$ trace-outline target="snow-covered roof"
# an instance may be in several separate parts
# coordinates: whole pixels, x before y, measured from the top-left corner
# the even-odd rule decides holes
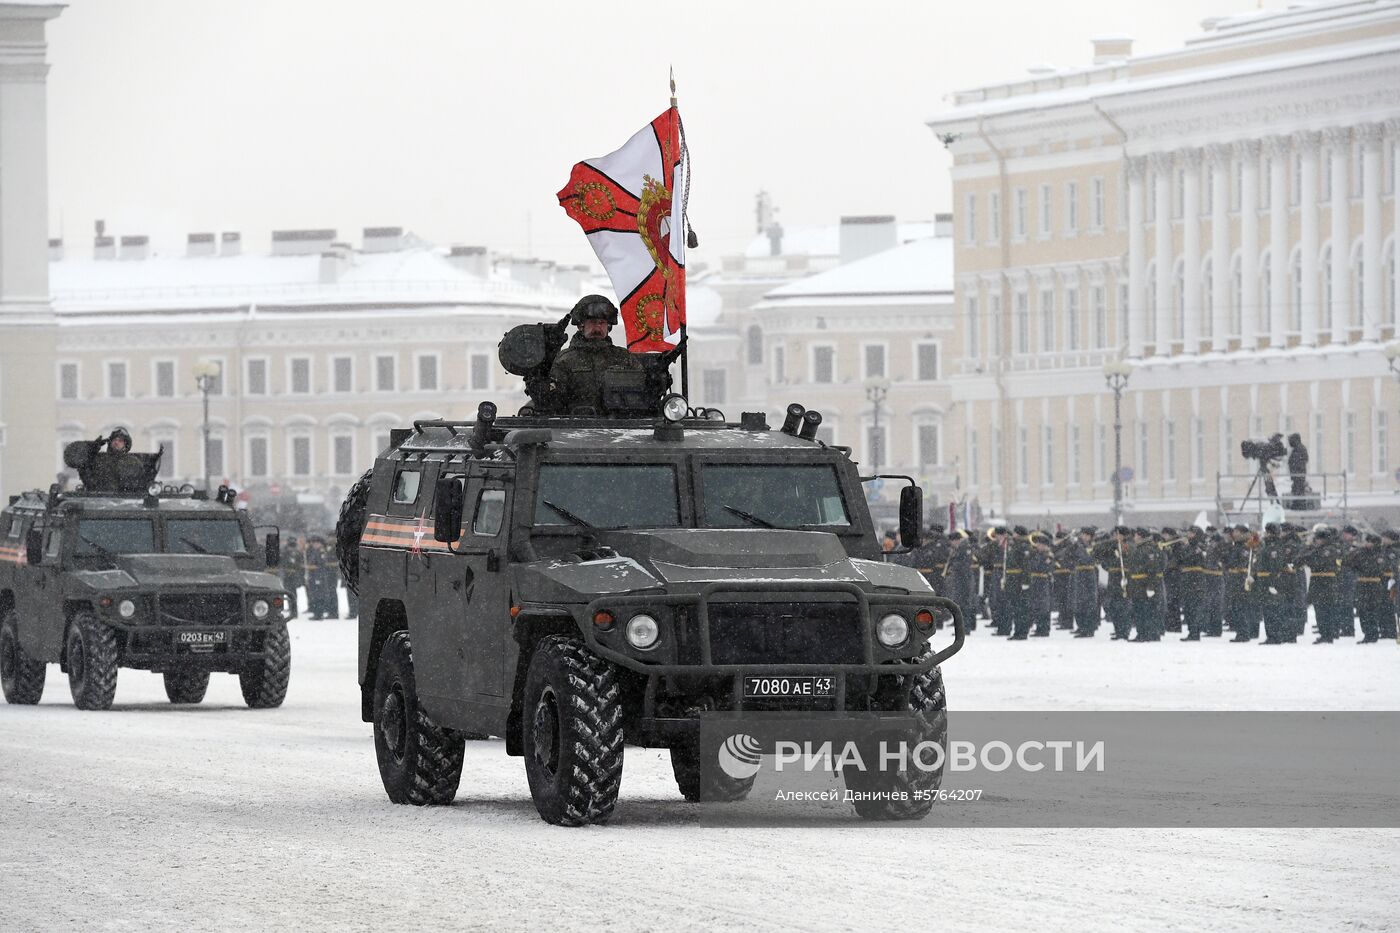
[[[829,226],[798,228],[784,231],[781,241],[781,255],[836,256],[840,253],[840,225]],[[934,236],[936,223],[931,221],[900,222],[896,226],[897,240],[903,243]],[[770,239],[765,235],[759,235],[749,242],[743,255],[754,259],[768,257],[771,252]]]
[[[923,298],[951,295],[954,289],[953,254],[953,238],[928,236],[787,284],[767,293],[759,306],[770,306],[778,302],[818,298],[879,297]]]
[[[49,262],[50,292],[59,315],[108,311],[213,308],[253,304],[298,306],[364,304],[485,304],[515,306],[570,306],[578,296],[577,288],[563,289],[552,284],[530,285],[498,270],[481,277],[452,263],[441,248],[415,247],[385,252],[344,252],[333,281],[323,282],[321,255],[252,255],[193,257],[154,256],[142,259],[62,259]]]
[[[702,327],[713,326],[718,322],[722,308],[722,296],[715,290],[702,284],[692,284],[688,282],[685,293],[687,325],[691,327]]]

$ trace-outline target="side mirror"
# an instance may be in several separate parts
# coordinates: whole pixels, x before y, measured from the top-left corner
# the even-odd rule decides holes
[[[436,481],[434,503],[434,539],[440,542],[451,543],[460,539],[464,507],[464,483],[460,477],[443,477]]]
[[[280,566],[280,532],[275,529],[268,533],[265,539],[265,563],[268,568],[274,568]]]
[[[37,565],[41,563],[43,555],[43,539],[42,532],[36,528],[30,528],[26,534],[25,539],[26,561],[28,565]]]
[[[905,486],[901,491],[899,513],[899,532],[901,544],[906,548],[914,548],[920,545],[923,520],[922,490],[917,486]]]

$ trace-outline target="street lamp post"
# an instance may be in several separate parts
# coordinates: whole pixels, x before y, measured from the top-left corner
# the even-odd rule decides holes
[[[873,409],[872,422],[873,433],[872,454],[874,472],[878,474],[882,466],[883,452],[883,443],[880,431],[880,417],[882,405],[889,392],[890,384],[889,380],[883,377],[870,377],[864,381],[865,394]]]
[[[216,363],[209,361],[201,361],[192,368],[197,387],[202,396],[203,412],[202,424],[204,489],[208,492],[211,488],[210,465],[210,443],[209,398],[214,381],[220,374],[220,367]]]
[[[1122,525],[1123,498],[1122,455],[1122,432],[1121,403],[1122,395],[1132,371],[1131,366],[1125,362],[1117,361],[1105,364],[1103,371],[1107,384],[1114,394],[1114,422],[1115,442],[1113,484],[1114,496],[1114,527]]]

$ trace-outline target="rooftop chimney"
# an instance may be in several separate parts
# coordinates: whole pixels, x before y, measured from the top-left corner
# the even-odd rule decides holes
[[[935,213],[934,225],[935,237],[948,238],[953,236],[954,227],[953,226],[953,213]]]
[[[220,239],[220,255],[226,257],[232,257],[241,255],[241,234],[238,232],[222,232]]]
[[[187,237],[187,257],[208,257],[216,255],[215,235],[211,233],[189,233]]]
[[[349,269],[351,264],[350,260],[351,250],[347,244],[333,243],[331,248],[321,253],[319,267],[319,283],[324,284],[333,284],[338,282],[343,273]]]
[[[491,270],[489,257],[486,248],[482,246],[471,246],[455,245],[451,247],[447,260],[452,266],[464,272],[483,279],[489,278]]]
[[[125,235],[120,238],[119,259],[124,260],[143,260],[148,258],[149,248],[148,237],[144,235]]]
[[[511,279],[530,288],[537,288],[541,286],[543,278],[543,265],[539,260],[527,258],[511,257],[504,257],[502,261]]]
[[[272,256],[295,256],[318,255],[329,250],[336,236],[335,229],[305,229],[272,231]]]
[[[875,215],[871,216],[844,216],[840,218],[839,239],[839,262],[844,264],[864,258],[894,247],[898,245],[895,218],[891,215]]]
[[[393,251],[403,249],[404,245],[403,228],[399,226],[386,226],[384,227],[367,227],[363,229],[363,240],[362,251],[368,253]]]
[[[59,238],[49,238],[48,243],[49,253],[48,257],[50,262],[62,261],[64,257],[63,239]]]
[[[1100,65],[1123,62],[1130,58],[1132,54],[1133,39],[1125,36],[1106,36],[1095,38],[1091,40],[1093,48],[1093,65]]]
[[[115,258],[115,241],[112,236],[98,235],[94,237],[94,259],[99,260],[109,260]]]

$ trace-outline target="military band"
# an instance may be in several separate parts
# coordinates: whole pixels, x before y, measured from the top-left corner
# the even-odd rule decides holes
[[[1211,526],[1176,530],[1121,526],[1101,532],[1093,526],[1055,533],[1018,526],[975,533],[932,526],[926,539],[906,557],[919,568],[935,592],[957,603],[970,632],[983,617],[992,633],[1016,640],[1050,636],[1052,628],[1072,631],[1075,638],[1094,638],[1103,619],[1110,624],[1112,640],[1161,641],[1167,632],[1184,632],[1183,642],[1232,635],[1232,641],[1272,645],[1296,643],[1307,634],[1308,606],[1313,607],[1317,645],[1355,638],[1359,622],[1362,645],[1396,639],[1397,580],[1400,569],[1400,532],[1364,533],[1349,525],[1338,530],[1321,523],[1309,530],[1290,523],[1270,523],[1259,534],[1242,524],[1221,530]]]

